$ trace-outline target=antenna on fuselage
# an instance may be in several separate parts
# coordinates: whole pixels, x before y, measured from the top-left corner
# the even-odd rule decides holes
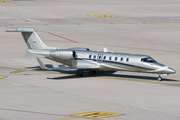
[[[108,52],[108,50],[105,46],[104,51],[104,52]]]

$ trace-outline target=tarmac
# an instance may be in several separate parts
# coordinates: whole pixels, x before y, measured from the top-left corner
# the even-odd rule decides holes
[[[94,1],[80,0],[16,0],[12,1],[0,1],[0,87],[0,120],[87,120],[85,119],[99,120],[180,120],[180,66],[179,62],[180,56],[180,1],[176,0],[135,0],[110,0],[98,0]],[[119,71],[114,73],[104,72],[98,72],[96,76],[91,76],[87,71],[83,77],[76,77],[75,71],[47,71],[39,69],[39,65],[36,59],[23,57],[25,55],[27,47],[20,33],[9,33],[5,30],[15,30],[17,27],[29,27],[34,28],[46,45],[58,47],[64,49],[74,47],[85,47],[94,50],[103,50],[104,47],[107,47],[109,51],[127,53],[145,54],[150,56],[157,61],[170,67],[176,70],[175,74],[163,76],[163,81],[158,82],[156,74],[135,73]],[[46,64],[56,67],[60,64],[43,58],[39,58]]]

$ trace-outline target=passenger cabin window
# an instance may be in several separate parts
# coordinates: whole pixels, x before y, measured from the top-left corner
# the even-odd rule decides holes
[[[115,61],[117,61],[117,57],[115,57]]]
[[[121,61],[123,61],[123,57],[121,57]]]
[[[157,62],[153,59],[151,58],[143,58],[142,57],[141,62]]]
[[[105,55],[103,59],[104,59],[105,61],[106,57]]]
[[[110,55],[109,60],[111,60],[111,56]]]
[[[127,58],[126,60],[128,63],[129,59],[129,58]]]
[[[99,60],[101,60],[101,56],[99,56]]]
[[[96,55],[94,55],[94,59],[96,59]]]
[[[89,59],[91,59],[92,55],[89,55]]]

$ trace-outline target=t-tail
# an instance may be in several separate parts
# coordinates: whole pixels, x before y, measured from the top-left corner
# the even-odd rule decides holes
[[[17,29],[12,31],[8,30],[7,32],[21,32],[22,36],[23,36],[24,40],[28,47],[28,49],[57,49],[56,47],[46,46],[36,32],[33,28],[17,28]]]
[[[48,54],[50,50],[54,50],[59,48],[56,47],[46,46],[36,32],[33,28],[16,28],[16,30],[9,30],[6,32],[21,32],[21,33],[28,48],[27,51],[27,55],[26,53],[25,57],[46,57],[50,56]]]

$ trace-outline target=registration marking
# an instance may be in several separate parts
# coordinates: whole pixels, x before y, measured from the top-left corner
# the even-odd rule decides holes
[[[8,76],[0,76],[0,79],[7,77]]]
[[[94,118],[102,118],[106,117],[119,116],[124,114],[111,113],[105,112],[101,112],[97,111],[95,112],[90,112],[86,113],[76,114],[70,115],[73,116],[85,117]]]

